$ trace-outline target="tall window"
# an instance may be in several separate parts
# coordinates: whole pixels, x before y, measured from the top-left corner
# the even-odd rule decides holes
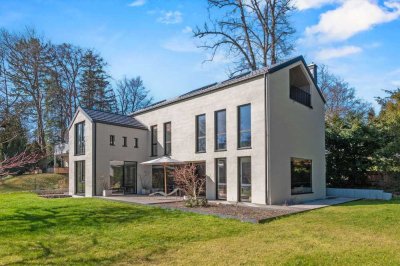
[[[123,137],[123,147],[127,147],[127,137]]]
[[[85,192],[85,161],[75,161],[75,166],[76,190],[76,194],[84,194]]]
[[[222,110],[220,111],[216,111],[215,114],[215,150],[226,150],[227,145],[226,136],[226,110]]]
[[[75,124],[75,155],[81,155],[85,154],[85,148],[84,129],[84,122],[79,123]]]
[[[167,155],[171,155],[171,122],[167,122],[169,123],[164,123],[164,154]]]
[[[115,136],[114,135],[110,135],[110,144],[111,146],[115,146]]]
[[[250,104],[246,104],[238,107],[238,147],[241,148],[250,148],[251,146],[251,106]]]
[[[151,126],[151,156],[157,156],[158,151],[157,150],[157,137],[158,139],[157,132],[157,125],[153,125],[155,126]]]
[[[220,159],[216,159],[216,173],[217,193],[217,199],[227,199],[227,175],[226,177],[227,172],[226,163],[226,159],[224,158],[218,158]]]
[[[251,157],[240,157],[239,160],[239,182],[240,186],[239,190],[240,194],[240,201],[246,201],[250,202],[251,200]]]
[[[205,114],[200,115],[196,116],[196,152],[206,152],[206,118]]]
[[[297,194],[312,193],[312,160],[295,158],[291,158],[291,193],[292,195]]]

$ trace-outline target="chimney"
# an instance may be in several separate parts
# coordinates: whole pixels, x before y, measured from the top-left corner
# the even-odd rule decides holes
[[[312,63],[313,64],[308,65],[308,67],[313,77],[316,84],[318,84],[317,74],[318,68],[316,64]]]

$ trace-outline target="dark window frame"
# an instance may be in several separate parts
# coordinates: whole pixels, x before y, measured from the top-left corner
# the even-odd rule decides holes
[[[242,157],[238,157],[238,195],[238,201],[243,202],[251,202],[251,200],[243,200],[242,197],[242,191],[241,193],[242,185],[242,178],[241,174],[242,170],[241,160],[249,158],[250,160],[250,197],[252,196],[251,192],[252,184],[252,170],[253,172],[251,165],[252,167],[252,160],[251,156],[240,156]]]
[[[291,176],[290,180],[291,190],[291,195],[311,194],[315,192],[313,192],[312,180],[313,176],[312,165],[313,167],[312,159],[301,158],[295,157],[291,157],[290,160],[290,172]],[[310,161],[310,176],[309,185],[310,191],[306,191],[302,192],[293,193],[293,187],[292,189],[293,179],[293,160],[297,160]]]
[[[226,178],[225,185],[227,190],[227,168],[228,170],[227,163],[227,159],[226,157],[222,157],[220,158],[215,158],[215,177],[216,195],[216,199],[219,200],[227,200],[227,196],[226,194],[226,198],[220,198],[219,195],[219,191],[218,189],[219,183],[218,164],[219,159],[220,160],[224,160],[225,162],[225,180]]]
[[[206,114],[204,113],[205,114],[196,115],[195,120],[196,139],[195,142],[195,149],[196,153],[206,153],[207,148],[206,141],[206,135],[207,137],[206,128],[207,128],[206,123]],[[204,116],[205,126],[204,132],[205,132],[204,136],[200,137],[199,136],[199,118]],[[205,145],[204,150],[200,150],[199,147],[199,142],[200,138],[205,140]]]
[[[170,122],[165,122],[163,126],[164,134],[164,138],[163,136],[164,142],[164,155],[169,156],[172,154],[172,123]],[[169,140],[167,140],[167,127],[169,124]],[[166,148],[169,147],[169,150]]]
[[[237,107],[237,147],[239,149],[251,149],[252,147],[252,138],[251,121],[251,117],[252,119],[251,112],[251,103],[247,103],[249,104],[244,104]],[[241,130],[241,108],[246,107],[249,106],[250,108],[250,129],[248,130]],[[241,134],[244,132],[250,132],[250,146],[241,146]]]
[[[85,168],[86,168],[85,164],[85,160],[79,160],[74,162],[74,166],[75,184],[75,194],[85,194],[86,185]],[[80,165],[82,169],[81,170],[82,175],[80,179],[81,179],[80,182],[83,183],[83,191],[78,191],[78,168]]]
[[[125,136],[121,137],[123,138],[123,143],[122,147],[127,147],[127,137]]]
[[[134,138],[134,148],[139,148],[138,139],[139,138]]]
[[[157,125],[154,125],[150,127],[151,131],[151,157],[159,156],[158,155],[158,129]],[[155,143],[154,141],[154,137],[156,138]]]
[[[85,153],[85,123],[84,121],[75,124],[75,145],[74,154],[77,155],[84,155]],[[79,130],[82,133],[78,136],[79,131],[78,133]]]
[[[214,112],[214,148],[215,152],[223,151],[227,151],[227,132],[226,128],[227,122],[226,109],[222,109]],[[225,113],[225,132],[223,133],[225,136],[225,148],[223,149],[219,149],[218,146],[218,136],[223,134],[219,134],[218,131],[218,113],[220,113],[223,112]]]
[[[110,135],[110,144],[109,142],[110,146],[115,146],[115,135]]]

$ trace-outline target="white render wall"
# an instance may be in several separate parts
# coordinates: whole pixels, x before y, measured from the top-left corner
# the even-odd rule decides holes
[[[163,144],[163,124],[171,121],[172,133],[172,158],[184,161],[206,161],[206,168],[207,182],[206,187],[208,199],[216,199],[215,164],[215,158],[227,158],[227,201],[238,201],[238,157],[245,156],[251,156],[252,176],[252,202],[266,204],[265,153],[265,131],[264,98],[264,78],[260,76],[252,80],[229,86],[217,91],[173,104],[141,114],[134,117],[148,127],[158,125],[158,156],[164,155]],[[252,148],[239,150],[237,141],[238,123],[238,106],[251,103],[251,118]],[[214,112],[226,108],[227,138],[227,151],[214,152]],[[195,116],[206,113],[206,153],[195,153]],[[147,153],[150,154],[150,144],[149,142]]]
[[[268,75],[268,79],[270,114],[270,138],[269,142],[270,147],[269,152],[270,200],[271,204],[279,204],[288,201],[292,201],[299,202],[314,199],[325,198],[326,194],[325,177],[325,133],[324,110],[324,104],[321,98],[313,84],[311,79],[307,76],[311,85],[311,104],[313,109],[292,100],[289,96],[290,89],[289,78],[289,70],[299,64],[306,74],[305,66],[299,62]],[[312,159],[312,182],[313,194],[291,195],[291,182],[290,163],[291,157],[299,158]]]

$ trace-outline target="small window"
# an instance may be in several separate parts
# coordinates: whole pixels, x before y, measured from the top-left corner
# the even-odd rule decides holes
[[[134,148],[138,148],[139,147],[138,144],[138,138],[134,138]]]
[[[167,155],[171,155],[171,122],[169,122],[164,124],[164,154]]]
[[[157,125],[153,125],[155,126],[151,126],[151,156],[157,156],[158,152],[157,145],[158,147],[157,141],[158,137],[157,134]]]
[[[295,158],[291,158],[291,194],[293,195],[297,194],[312,193],[312,160]]]
[[[248,104],[247,105],[243,105],[238,107],[238,148],[250,148],[251,146],[251,106],[252,105]]]
[[[115,136],[114,135],[110,135],[110,144],[111,146],[115,146]]]
[[[127,137],[123,137],[123,147],[127,147]]]
[[[216,111],[215,114],[215,150],[219,151],[220,150],[226,150],[227,145],[226,134],[226,110],[222,110],[220,111]]]
[[[196,152],[206,152],[206,116],[207,115],[204,114],[196,116]]]

